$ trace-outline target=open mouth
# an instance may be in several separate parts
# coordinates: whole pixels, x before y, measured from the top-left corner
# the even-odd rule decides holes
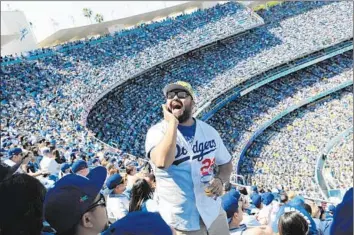
[[[171,106],[171,110],[173,114],[177,117],[181,116],[183,114],[184,110],[183,104],[177,101],[176,101],[172,103]]]

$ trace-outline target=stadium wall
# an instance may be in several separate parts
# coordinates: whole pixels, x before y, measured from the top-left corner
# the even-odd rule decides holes
[[[13,54],[19,54],[28,51],[34,50],[38,48],[36,39],[33,33],[30,25],[25,16],[23,12],[19,11],[1,11],[1,55],[2,56]]]

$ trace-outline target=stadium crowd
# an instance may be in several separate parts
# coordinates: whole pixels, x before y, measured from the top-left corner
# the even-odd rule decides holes
[[[197,92],[197,107],[201,107],[204,102],[208,101],[226,87],[230,87],[250,78],[256,74],[280,63],[291,60],[301,55],[324,47],[325,40],[327,46],[332,45],[346,39],[351,33],[344,25],[353,23],[346,16],[345,9],[332,4],[323,6],[321,2],[313,2],[312,8],[317,5],[321,6],[303,14],[296,15],[282,20],[280,26],[278,22],[261,26],[245,35],[208,47],[178,58],[171,62],[141,75],[115,88],[93,107],[88,117],[88,128],[98,135],[96,136],[105,142],[114,141],[122,150],[135,155],[143,155],[143,148],[140,144],[144,137],[149,126],[153,125],[162,117],[157,111],[164,99],[161,93],[164,84],[179,79],[190,82]],[[294,25],[301,25],[308,34],[297,41],[298,35],[298,30],[294,30]],[[283,6],[289,4],[296,8],[297,4],[288,2],[278,7],[279,11],[275,13],[281,15]],[[327,33],[323,31],[327,26],[332,27],[334,23],[337,27]],[[328,18],[322,19],[327,11],[334,13]],[[337,38],[332,42],[327,34],[332,34],[331,39]],[[304,40],[307,42],[306,46],[302,45]],[[338,9],[338,16],[334,16],[336,11]],[[341,22],[336,21],[341,18]]]
[[[2,57],[1,72],[1,90],[0,209],[0,235],[27,234],[99,234],[142,234],[151,228],[150,234],[174,235],[174,230],[169,227],[156,212],[155,178],[148,162],[126,153],[143,156],[142,145],[147,129],[161,118],[160,107],[163,97],[159,96],[162,85],[176,79],[190,81],[197,90],[199,105],[217,94],[222,90],[239,83],[265,70],[308,53],[333,45],[352,37],[351,2],[311,2],[307,4],[295,2],[287,2],[273,8],[271,14],[259,12],[268,24],[239,37],[193,53],[176,58],[173,62],[157,68],[134,79],[119,87],[100,100],[89,115],[88,124],[92,132],[86,129],[85,117],[94,105],[89,103],[115,83],[124,81],[153,65],[218,38],[241,32],[246,29],[233,26],[242,19],[252,25],[260,22],[236,3],[228,3],[206,10],[149,25],[145,25],[110,36],[84,41],[70,43],[54,48],[31,52],[30,56],[44,56],[34,61],[24,57]],[[279,185],[276,190],[269,190],[269,181],[255,181],[260,187],[231,189],[225,185],[225,193],[222,197],[222,205],[228,216],[230,234],[240,234],[245,231],[256,234],[251,227],[266,226],[269,233],[289,234],[294,229],[304,230],[300,234],[351,234],[354,228],[339,225],[353,219],[346,206],[352,205],[353,189],[349,190],[335,213],[333,207],[321,207],[314,202],[306,201],[301,195],[312,195],[312,188],[293,187],[294,182],[282,182],[274,177],[273,185]],[[348,55],[342,55],[298,73],[296,78],[273,83],[251,94],[256,96],[265,95],[273,105],[271,115],[311,94],[313,95],[346,81],[352,74]],[[346,124],[348,110],[344,111],[342,106],[353,104],[347,94],[348,102],[335,102],[331,107]],[[121,151],[114,150],[98,140],[94,136],[108,143],[116,142]],[[222,130],[222,136],[225,141],[234,130]],[[307,80],[298,79],[306,73]],[[292,83],[292,87],[286,88],[286,82]],[[323,80],[323,72],[330,75]],[[247,101],[248,106],[257,105]],[[323,117],[325,123],[329,117]],[[301,220],[300,226],[295,220]],[[212,123],[218,128],[219,123]],[[328,131],[336,131],[334,127]]]
[[[305,99],[313,97],[318,94],[334,88],[343,82],[350,81],[353,75],[352,64],[348,53],[347,55],[339,55],[330,59],[304,69],[268,84],[242,97],[235,100],[216,113],[208,122],[218,130],[225,142],[227,147],[234,157],[234,164],[238,163],[241,152],[245,145],[250,139],[253,133],[268,121],[274,118],[286,109],[298,104]],[[297,177],[297,181],[311,181],[312,187],[308,187],[305,195],[310,196],[316,195],[320,197],[318,189],[311,180],[314,175],[314,168],[305,167],[309,162],[305,162],[299,166],[307,173]],[[246,176],[250,183],[254,182],[246,175],[257,172],[254,168],[254,158],[246,158],[241,167],[241,174]],[[279,162],[287,163],[286,157],[281,154],[282,145],[274,145],[267,153],[276,155]],[[281,170],[276,166],[273,167],[274,161],[271,158],[259,160],[259,162],[266,161],[258,168]],[[268,174],[265,178],[270,181],[256,181],[265,187],[272,188],[274,182]],[[252,156],[259,156],[261,147],[251,146],[248,154]],[[307,155],[302,148],[296,150],[295,154]],[[260,142],[266,142],[268,138],[260,136]],[[302,133],[299,132],[297,137],[302,138]],[[289,164],[286,169],[294,169]],[[290,189],[296,191],[292,185],[289,185]],[[282,182],[281,185],[288,185],[288,182]],[[313,166],[315,166],[315,157],[312,161]],[[278,174],[279,182],[283,179]],[[328,113],[328,118],[333,117]],[[279,160],[284,158],[284,162]],[[338,133],[334,132],[332,135]],[[304,193],[299,191],[298,193]]]

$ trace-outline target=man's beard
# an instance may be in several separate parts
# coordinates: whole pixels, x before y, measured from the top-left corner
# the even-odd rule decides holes
[[[188,106],[186,106],[184,111],[182,115],[178,117],[177,118],[179,122],[179,123],[183,123],[187,121],[191,116],[192,110],[191,106],[186,107]]]

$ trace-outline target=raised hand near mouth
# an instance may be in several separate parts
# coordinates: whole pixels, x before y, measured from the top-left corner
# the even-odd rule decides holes
[[[179,122],[177,118],[169,111],[168,110],[166,104],[162,104],[164,119],[165,120],[170,123],[171,122],[177,123],[178,124]]]

